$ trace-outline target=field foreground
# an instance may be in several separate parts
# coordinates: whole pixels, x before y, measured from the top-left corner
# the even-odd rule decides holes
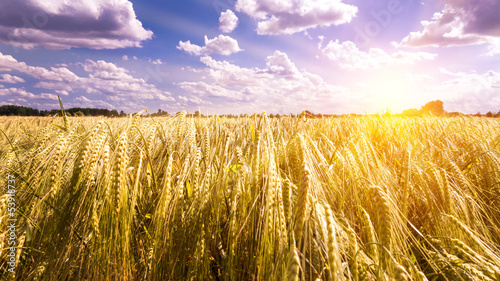
[[[8,205],[7,180],[9,175],[15,177],[17,232],[15,279],[23,280],[500,280],[500,118],[404,118],[376,116],[326,119],[278,118],[257,117],[236,119],[192,118],[180,114],[172,118],[75,118],[64,119],[3,117],[0,123],[0,176],[0,276],[14,278],[8,271]]]

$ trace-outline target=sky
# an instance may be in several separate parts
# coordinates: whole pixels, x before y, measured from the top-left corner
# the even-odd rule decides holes
[[[150,112],[161,110],[173,113],[184,110],[192,113],[197,110],[204,114],[235,114],[261,112],[285,114],[299,113],[303,110],[326,114],[401,112],[405,109],[418,108],[431,100],[443,100],[445,111],[469,113],[500,112],[500,0],[274,0],[71,0],[0,0],[0,105],[12,104],[42,109],[57,109],[59,95],[65,107],[89,107],[114,109],[131,113],[146,109]]]

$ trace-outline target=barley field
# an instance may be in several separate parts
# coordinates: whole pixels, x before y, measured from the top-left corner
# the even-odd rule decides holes
[[[265,113],[245,118],[190,117],[184,112],[174,117],[145,118],[138,115],[122,118],[70,117],[66,118],[0,117],[0,177],[0,279],[23,280],[360,280],[500,280],[500,119],[472,117],[437,118],[433,117],[413,118],[374,116],[311,119],[292,117],[267,118]],[[16,228],[15,273],[8,272],[8,203],[7,180],[9,176],[15,177]]]

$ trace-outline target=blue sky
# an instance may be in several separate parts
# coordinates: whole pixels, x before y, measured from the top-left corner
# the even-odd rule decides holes
[[[445,110],[471,113],[500,111],[500,18],[496,13],[500,8],[500,0],[463,1],[459,0],[431,1],[401,0],[284,0],[280,1],[254,0],[129,1],[125,0],[59,1],[18,0],[0,2],[0,104],[13,104],[45,109],[57,108],[57,94],[67,107],[99,107],[133,112],[145,109],[154,112],[160,109],[172,112],[183,110],[190,112],[200,109],[202,113],[248,113],[266,111],[270,113],[298,113],[305,109],[319,113],[372,113],[386,111],[399,112],[408,108],[418,108],[430,100],[444,100]]]

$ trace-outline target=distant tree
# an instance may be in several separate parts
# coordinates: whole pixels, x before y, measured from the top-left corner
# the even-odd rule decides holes
[[[40,116],[40,113],[38,109],[35,109],[28,107],[13,105],[2,105],[4,106],[0,106],[0,115],[15,116]]]
[[[410,108],[412,109],[404,110],[402,113],[402,115],[407,116],[420,116],[421,114],[419,110],[415,108]]]
[[[446,116],[451,117],[462,116],[463,114],[459,112],[450,112],[446,114]]]
[[[443,106],[443,102],[439,100],[435,100],[427,103],[423,106],[422,105],[421,112],[424,114],[431,114],[436,116],[440,116],[445,112]]]
[[[495,115],[490,111],[486,113],[486,117],[492,117]]]
[[[315,115],[311,112],[308,110],[303,110],[301,114],[300,113],[300,117],[314,117]]]

